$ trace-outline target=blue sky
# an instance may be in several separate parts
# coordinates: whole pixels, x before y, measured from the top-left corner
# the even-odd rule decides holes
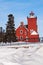
[[[38,19],[37,18],[38,31],[40,36],[43,36],[43,0],[0,0],[0,28],[1,26],[5,29],[6,28],[6,24],[8,20],[8,16],[7,18],[8,14],[12,13],[10,14],[13,14],[15,19],[14,18],[15,22],[15,27],[17,28],[20,24],[21,20],[22,22],[23,20],[24,24],[27,24],[27,16],[29,16],[29,14],[32,10],[34,12]]]

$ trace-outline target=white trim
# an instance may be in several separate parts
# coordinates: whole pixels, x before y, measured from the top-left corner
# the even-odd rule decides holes
[[[28,36],[26,36],[26,41],[28,41]]]
[[[32,29],[33,30],[30,30],[31,35],[38,35],[38,33]]]

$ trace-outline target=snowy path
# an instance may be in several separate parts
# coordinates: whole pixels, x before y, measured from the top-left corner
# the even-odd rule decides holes
[[[17,49],[4,47],[0,47],[0,65],[43,65],[43,43],[41,46],[40,44],[38,45],[33,44],[32,46],[30,43],[29,48],[19,48]]]

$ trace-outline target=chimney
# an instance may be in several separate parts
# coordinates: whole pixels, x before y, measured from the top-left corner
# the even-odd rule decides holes
[[[25,24],[22,22],[20,22],[20,25],[23,26]]]

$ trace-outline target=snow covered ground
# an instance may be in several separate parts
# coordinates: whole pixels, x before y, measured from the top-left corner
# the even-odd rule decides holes
[[[0,46],[0,65],[43,65],[43,44],[30,44],[26,45],[30,47],[26,48],[21,48],[23,47],[16,49],[13,47],[8,46],[10,47],[7,46]]]

